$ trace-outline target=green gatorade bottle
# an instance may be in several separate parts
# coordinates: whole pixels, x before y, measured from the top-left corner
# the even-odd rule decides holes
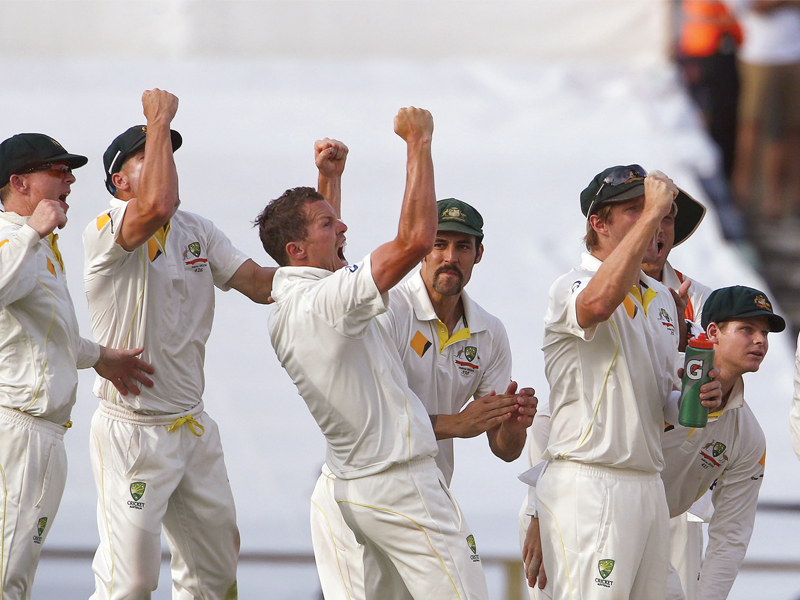
[[[713,344],[707,339],[705,334],[701,334],[698,338],[694,338],[689,341],[686,349],[679,415],[679,424],[688,427],[701,428],[706,426],[708,418],[708,409],[701,404],[700,393],[700,387],[711,380],[707,373],[713,368],[714,360],[714,354]]]

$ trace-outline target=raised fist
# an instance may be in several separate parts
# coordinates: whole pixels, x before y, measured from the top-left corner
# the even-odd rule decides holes
[[[424,109],[417,108],[413,107],[401,108],[396,116],[394,120],[394,129],[397,134],[407,142],[411,142],[415,139],[431,139],[433,130],[433,119],[431,113]]]
[[[325,138],[322,140],[317,140],[314,145],[315,155],[315,163],[321,175],[331,178],[332,177],[341,176],[344,170],[347,156],[349,151],[347,146],[341,142],[334,139]]]
[[[170,123],[176,114],[178,107],[178,98],[169,92],[156,88],[154,89],[145,91],[142,96],[143,111],[148,123],[158,120],[163,120],[167,123]]]
[[[659,213],[662,217],[668,214],[672,208],[672,204],[678,194],[678,188],[671,179],[659,171],[652,171],[644,181],[645,189],[645,208],[651,207]]]

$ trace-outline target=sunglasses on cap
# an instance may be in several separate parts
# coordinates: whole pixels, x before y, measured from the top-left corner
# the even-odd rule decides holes
[[[601,192],[605,186],[614,187],[640,180],[644,180],[647,176],[647,171],[639,165],[631,165],[624,167],[620,167],[611,171],[604,179],[588,208],[587,213],[587,218],[592,215],[592,210]]]

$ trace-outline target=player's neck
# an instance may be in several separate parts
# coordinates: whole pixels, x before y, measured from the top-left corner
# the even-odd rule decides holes
[[[730,394],[735,385],[742,378],[742,373],[731,369],[724,365],[714,365],[720,368],[720,373],[716,379],[720,383],[721,387],[722,403],[720,407],[720,410],[726,406],[728,402]]]
[[[435,293],[429,294],[433,307],[439,320],[447,327],[449,335],[453,334],[458,322],[464,313],[462,298],[460,293],[454,296],[443,296]]]

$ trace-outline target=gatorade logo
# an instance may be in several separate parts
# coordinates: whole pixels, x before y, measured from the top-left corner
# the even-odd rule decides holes
[[[690,379],[695,380],[699,380],[702,376],[704,361],[699,359],[694,359],[687,362],[686,369],[686,376]]]

